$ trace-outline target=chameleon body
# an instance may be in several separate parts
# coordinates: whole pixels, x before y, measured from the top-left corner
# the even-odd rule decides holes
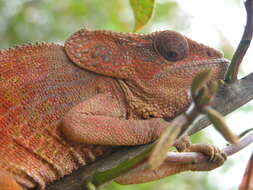
[[[46,43],[40,43],[32,45],[26,45],[12,49],[0,51],[0,179],[0,189],[6,190],[13,189],[27,189],[36,187],[42,189],[48,184],[60,178],[110,152],[113,145],[130,145],[145,144],[157,139],[168,123],[161,118],[173,118],[186,109],[190,102],[189,89],[193,78],[200,71],[207,69],[212,69],[212,79],[222,79],[227,66],[227,62],[218,51],[196,42],[178,33],[171,31],[163,31],[145,35],[121,33],[106,31],[94,31],[83,29],[73,35],[66,41],[64,46]],[[183,169],[179,166],[176,171],[192,170],[191,168]]]

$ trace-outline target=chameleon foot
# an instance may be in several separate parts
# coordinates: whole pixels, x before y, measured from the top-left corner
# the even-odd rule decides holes
[[[218,148],[212,145],[202,144],[197,144],[195,145],[191,145],[187,150],[187,152],[199,152],[204,154],[204,155],[209,157],[209,162],[207,162],[199,164],[192,164],[193,167],[190,169],[193,171],[208,171],[216,168],[222,165],[225,161],[227,157],[226,153],[221,150]]]
[[[191,143],[190,139],[188,135],[186,135],[184,136],[178,140],[176,141],[174,145],[179,152],[182,152],[188,149],[189,147],[190,149]]]
[[[202,153],[208,157],[209,159],[208,161],[204,161],[199,163],[185,163],[165,161],[164,162],[160,167],[154,170],[150,168],[148,168],[142,167],[146,164],[145,162],[137,166],[137,168],[117,178],[116,181],[117,182],[121,184],[135,184],[147,182],[159,179],[175,174],[186,171],[208,171],[216,168],[223,164],[227,157],[225,153],[214,146],[210,145],[202,144],[197,144],[195,145],[190,145],[190,147],[185,151],[194,152],[198,152]],[[186,143],[183,143],[188,141],[181,141],[181,145]]]

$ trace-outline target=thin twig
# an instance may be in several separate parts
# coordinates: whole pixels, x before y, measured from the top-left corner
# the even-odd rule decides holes
[[[176,173],[177,173],[177,168],[180,167],[186,169],[183,171],[187,171],[189,169],[188,164],[192,165],[194,163],[196,166],[200,164],[210,165],[210,158],[201,153],[197,152],[168,152],[166,156],[166,158],[163,163],[164,165],[157,170],[152,170],[148,166],[147,160],[140,163],[133,168],[130,172],[125,175],[121,176],[115,181],[120,182],[127,183],[133,180],[132,178],[138,178],[138,177],[143,175],[143,171],[148,176],[152,176],[154,175],[156,179],[162,177],[164,177],[164,174],[167,173],[167,175],[172,175]],[[230,145],[222,150],[224,152],[229,156],[241,150],[251,143],[253,142],[253,133],[251,133],[244,138],[239,141],[238,144],[234,145]],[[151,177],[150,179],[155,179]]]
[[[187,163],[199,163],[208,161],[208,157],[204,156],[202,153],[188,152],[168,152],[167,154],[166,161],[168,162]],[[232,144],[224,148],[223,151],[229,156],[230,156],[238,152],[249,145],[249,144],[253,143],[253,133],[251,133],[249,134],[238,142],[238,144]]]
[[[231,83],[236,81],[240,64],[242,63],[243,58],[246,53],[252,39],[253,33],[253,0],[248,0],[245,2],[245,6],[247,14],[247,20],[245,29],[243,35],[239,44],[236,50],[231,61],[231,63],[226,74],[225,80],[227,83]]]
[[[193,163],[197,164],[205,162],[209,162],[208,157],[201,153],[197,152],[168,152],[165,160],[167,162],[173,162],[176,164],[184,164]],[[228,155],[226,156],[230,156],[240,151],[252,143],[253,143],[253,133],[250,133],[236,144],[231,144],[223,149],[221,150],[223,151]],[[136,168],[137,171],[140,169]]]
[[[250,128],[246,130],[239,134],[238,137],[241,138],[250,132],[253,131],[253,128]]]

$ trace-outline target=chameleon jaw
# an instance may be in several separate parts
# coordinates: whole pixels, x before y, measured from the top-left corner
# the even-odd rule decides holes
[[[172,66],[170,66],[164,69],[163,72],[157,74],[153,79],[154,80],[165,80],[167,77],[167,80],[171,80],[174,78],[179,78],[184,79],[186,75],[188,76],[187,81],[193,81],[188,79],[192,78],[193,79],[197,73],[202,71],[211,69],[213,72],[211,73],[213,73],[211,78],[214,79],[224,79],[225,72],[227,69],[229,62],[230,61],[224,58],[216,58],[214,59],[213,59],[193,61],[186,64],[176,64]]]
[[[182,65],[182,64],[171,67],[168,69],[172,72],[178,72],[178,71],[182,72],[182,70],[196,70],[200,71],[205,70],[205,68],[209,69],[214,67],[218,67],[222,68],[227,69],[228,65],[230,61],[228,59],[222,58],[216,58],[214,59],[202,60],[194,61],[190,62],[187,64]]]

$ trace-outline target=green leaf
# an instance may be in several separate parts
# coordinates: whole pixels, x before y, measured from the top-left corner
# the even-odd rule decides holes
[[[211,70],[204,70],[206,71],[199,72],[195,77],[193,80],[191,88],[191,93],[193,97],[197,95],[200,89],[206,84],[209,79],[211,75]]]
[[[185,116],[182,116],[180,115],[174,119],[168,126],[164,133],[162,134],[154,148],[151,153],[150,157],[148,161],[149,165],[152,169],[157,169],[163,162],[165,160],[168,149],[172,147],[175,142],[177,137],[178,137],[182,130],[182,128],[186,122],[185,119],[186,119]]]
[[[215,110],[210,107],[208,107],[207,109],[206,107],[206,112],[207,116],[212,123],[214,125],[215,129],[219,131],[227,141],[233,144],[236,144],[239,140],[239,138],[235,135],[233,133],[229,128],[223,118],[221,114]]]
[[[155,4],[155,0],[130,0],[130,4],[134,13],[135,21],[135,26],[134,31],[140,30],[150,19],[152,16],[154,10]]]
[[[150,144],[148,148],[138,155],[123,162],[114,168],[109,169],[101,172],[96,173],[93,178],[91,182],[96,186],[98,186],[104,184],[104,183],[114,179],[119,176],[123,174],[132,168],[141,161],[145,159],[144,158],[148,157],[149,154],[153,145],[154,144]]]
[[[90,182],[89,181],[86,185],[87,190],[96,190],[96,186]]]

